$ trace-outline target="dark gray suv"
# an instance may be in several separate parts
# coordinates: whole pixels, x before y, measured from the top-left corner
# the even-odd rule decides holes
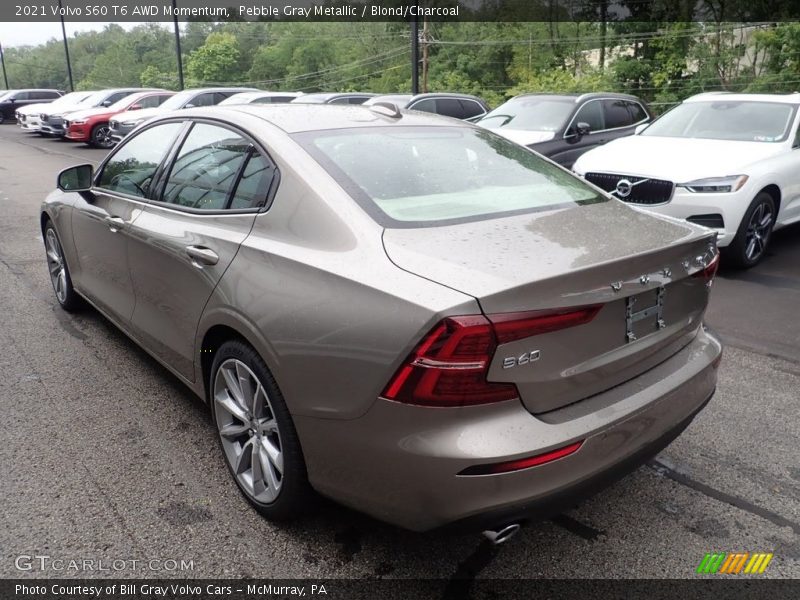
[[[50,89],[21,89],[17,90],[10,90],[0,94],[0,124],[8,120],[15,121],[15,112],[20,108],[31,104],[48,103],[53,101],[62,96],[61,91]]]
[[[588,93],[584,94],[528,94],[514,97],[495,109],[478,121],[479,125],[538,152],[567,168],[571,168],[579,156],[591,149],[617,138],[632,135],[638,126],[652,120],[652,113],[643,101],[632,95],[613,93]]]

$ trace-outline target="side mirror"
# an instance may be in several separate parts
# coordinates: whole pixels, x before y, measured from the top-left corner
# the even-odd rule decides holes
[[[141,104],[133,104],[127,109],[130,110],[139,110],[143,108]]]
[[[57,185],[59,189],[65,192],[86,192],[90,190],[92,186],[93,174],[93,166],[89,164],[85,164],[68,168],[60,172],[57,179]]]
[[[16,103],[16,98],[13,97],[8,99],[8,102],[12,104]]]
[[[649,123],[642,123],[637,126],[634,131],[634,135],[638,135],[648,127]]]
[[[187,103],[184,107],[185,108],[194,108],[195,106],[195,105],[191,103]]]
[[[584,122],[578,122],[575,127],[576,132],[579,137],[585,136],[591,132],[591,127],[588,123]]]
[[[102,106],[105,107],[107,107],[111,105],[113,103],[109,100],[106,100],[102,102]]]

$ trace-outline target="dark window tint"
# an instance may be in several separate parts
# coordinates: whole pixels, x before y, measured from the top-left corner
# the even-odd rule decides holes
[[[367,96],[355,96],[349,98],[349,104],[355,105],[359,105],[364,103],[369,97]]]
[[[31,92],[30,99],[40,99],[45,100],[54,99],[59,97],[59,93],[52,91],[34,91],[36,92]]]
[[[215,105],[217,101],[213,92],[200,94],[192,99],[187,105],[188,106],[198,107],[203,106],[210,106]]]
[[[460,102],[456,99],[448,98],[438,98],[436,102],[437,113],[442,115],[459,119],[463,118],[463,109]]]
[[[605,128],[610,129],[630,126],[633,122],[627,106],[628,102],[621,100],[604,100],[603,105],[605,116]]]
[[[259,153],[253,153],[249,159],[232,199],[230,209],[244,209],[264,206],[275,172],[274,166]]]
[[[19,92],[13,96],[14,99],[18,101],[23,101],[27,100],[31,98],[30,92]]]
[[[628,107],[631,114],[632,122],[634,123],[638,123],[647,119],[648,115],[644,109],[639,103],[635,102],[629,102]]]
[[[263,104],[280,103],[289,103],[296,98],[293,96],[269,96],[255,99],[253,103]]]
[[[108,98],[106,100],[107,105],[111,105],[124,98],[130,95],[133,92],[126,91],[118,92],[113,94]]]
[[[487,111],[478,103],[472,100],[459,100],[462,108],[462,119],[468,119],[483,114]]]
[[[572,125],[568,134],[574,134],[576,124],[581,122],[589,124],[590,131],[598,131],[607,128],[603,114],[602,106],[600,101],[589,101],[580,108],[572,121]]]
[[[335,98],[333,99],[328,103],[333,104],[350,104],[350,98],[346,97],[341,97],[339,98]]]
[[[141,99],[135,104],[139,105],[142,108],[153,108],[157,107],[169,97],[164,95],[155,95],[151,96],[148,96]]]
[[[153,175],[170,147],[182,124],[178,123],[169,123],[150,128],[132,137],[123,145],[118,150],[105,165],[98,181],[98,186],[105,189],[135,196],[144,197],[148,196]]]
[[[437,105],[435,99],[428,98],[415,103],[409,107],[409,109],[419,111],[433,113],[437,113]]]
[[[237,134],[223,127],[201,123],[195,125],[184,142],[172,168],[166,184],[162,200],[185,207],[202,210],[218,210],[226,208],[231,189],[235,183],[250,146],[248,142]]]

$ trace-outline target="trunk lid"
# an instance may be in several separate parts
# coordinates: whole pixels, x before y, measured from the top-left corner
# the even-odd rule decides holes
[[[713,255],[713,233],[685,222],[648,215],[614,200],[605,203],[433,228],[385,229],[383,242],[388,256],[398,267],[475,297],[485,314],[556,310],[603,305],[595,317],[587,323],[499,345],[486,378],[491,381],[516,383],[525,406],[534,414],[551,411],[601,392],[633,378],[663,361],[688,343],[696,333],[707,304],[709,290],[703,277],[693,277]],[[529,357],[519,361],[508,360],[517,357]]]

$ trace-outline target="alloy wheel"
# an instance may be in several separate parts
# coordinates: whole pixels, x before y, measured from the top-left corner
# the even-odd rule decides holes
[[[67,297],[67,276],[65,264],[61,247],[55,232],[51,227],[46,232],[46,252],[50,276],[53,287],[57,297],[60,303],[65,304]]]
[[[223,362],[216,372],[213,391],[215,407],[215,418],[226,460],[243,490],[256,502],[266,504],[274,502],[280,493],[283,483],[284,465],[281,438],[277,420],[265,388],[254,373],[244,362],[232,358]]]
[[[766,248],[774,221],[773,211],[771,205],[767,202],[761,202],[752,213],[746,229],[745,240],[745,254],[748,261],[754,262],[762,255]]]
[[[93,140],[96,146],[103,148],[109,148],[112,144],[112,140],[109,126],[99,126],[94,132],[94,136]]]

